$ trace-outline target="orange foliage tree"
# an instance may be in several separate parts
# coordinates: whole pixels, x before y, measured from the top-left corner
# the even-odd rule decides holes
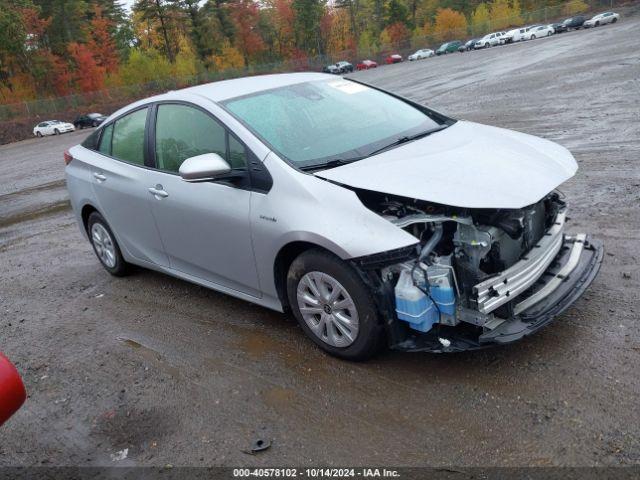
[[[452,38],[452,37],[465,35],[467,30],[467,21],[465,16],[461,13],[455,10],[447,8],[437,10],[434,27],[434,35],[440,40],[447,40]]]
[[[257,26],[260,16],[258,5],[252,0],[236,0],[231,6],[231,17],[236,28],[235,39],[235,46],[244,56],[245,64],[252,57],[265,50],[265,45],[263,40],[257,30]]]
[[[111,21],[103,16],[102,8],[96,4],[93,11],[94,15],[90,22],[90,27],[87,36],[88,40],[87,45],[88,49],[93,52],[96,63],[108,73],[112,73],[116,71],[118,67],[119,58],[113,38],[110,31],[112,27]]]
[[[397,48],[401,46],[410,39],[411,33],[403,22],[396,22],[386,27],[381,38],[389,41],[391,45]]]
[[[99,65],[96,61],[94,54],[86,44],[82,44],[75,42],[71,42],[68,46],[69,53],[75,65],[75,69],[73,78],[75,83],[82,92],[87,92],[99,90],[104,87],[105,68]]]

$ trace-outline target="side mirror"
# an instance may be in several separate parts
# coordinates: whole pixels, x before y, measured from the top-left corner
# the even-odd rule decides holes
[[[188,158],[182,163],[179,169],[179,173],[183,180],[193,182],[211,180],[219,176],[229,173],[231,168],[227,161],[215,153],[209,153]]]

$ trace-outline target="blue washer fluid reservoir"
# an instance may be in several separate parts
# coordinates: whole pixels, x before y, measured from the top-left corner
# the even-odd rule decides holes
[[[414,284],[412,278],[410,269],[402,270],[398,281],[395,288],[396,313],[399,320],[406,321],[412,329],[422,332],[428,332],[438,320],[438,313],[433,302],[418,288]]]
[[[431,297],[436,303],[441,313],[446,315],[455,316],[456,311],[455,300],[455,293],[451,283],[451,273],[450,269],[440,267],[436,266],[430,266],[427,270],[427,274]]]

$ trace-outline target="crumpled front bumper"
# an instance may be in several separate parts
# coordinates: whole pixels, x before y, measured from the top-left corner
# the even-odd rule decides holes
[[[604,248],[601,242],[593,239],[586,235],[579,235],[572,237],[565,237],[561,249],[550,266],[535,284],[516,301],[515,310],[515,318],[504,322],[496,328],[479,336],[480,344],[507,343],[518,340],[537,331],[563,312],[579,298],[594,280],[600,268],[604,252]]]

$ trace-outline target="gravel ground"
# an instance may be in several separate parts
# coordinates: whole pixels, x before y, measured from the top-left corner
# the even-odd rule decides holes
[[[637,318],[640,311],[640,167],[640,17],[631,15],[615,25],[477,52],[457,54],[358,73],[354,77],[400,93],[457,117],[519,130],[559,142],[573,151],[580,165],[579,173],[562,188],[572,209],[570,230],[590,232],[605,241],[607,252],[601,272],[587,294],[545,330],[515,345],[477,352],[441,355],[388,352],[367,363],[348,363],[325,356],[308,341],[290,318],[161,274],[143,270],[125,279],[112,278],[103,270],[73,221],[64,185],[62,152],[86,136],[81,132],[0,147],[0,349],[16,362],[30,393],[25,407],[0,431],[0,465],[353,465],[469,466],[624,465],[640,463],[639,380],[640,340]],[[257,436],[271,440],[272,448],[253,457],[243,453]],[[111,457],[127,448],[127,458]]]

